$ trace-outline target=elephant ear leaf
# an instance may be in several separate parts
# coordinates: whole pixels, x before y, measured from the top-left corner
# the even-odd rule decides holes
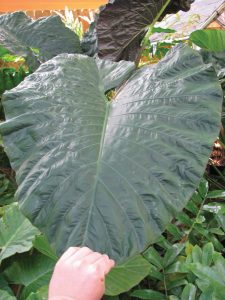
[[[18,285],[23,285],[23,290],[20,296],[20,299],[27,299],[30,294],[38,292],[39,289],[49,284],[50,279],[52,275],[55,264],[55,261],[35,251],[33,255],[21,256],[16,257],[11,260],[11,264],[4,270],[4,275],[8,282]]]
[[[141,47],[141,42],[146,32],[146,28],[157,21],[160,16],[166,16],[164,14],[177,12],[181,9],[186,10],[190,9],[190,5],[194,0],[172,1],[174,4],[169,4],[168,0],[111,0],[108,4],[103,7],[96,19],[96,26],[98,50],[98,57],[115,61],[125,60],[134,61],[138,58]],[[85,37],[84,43],[87,53],[93,53],[93,49],[96,49],[93,34],[96,31],[93,29],[94,23],[90,31]]]
[[[7,121],[1,125],[6,151],[17,174],[17,181],[19,185],[16,196],[23,212],[31,221],[45,233],[54,249],[60,254],[71,245],[87,246],[96,251],[106,253],[119,262],[142,251],[151,243],[155,242],[169,221],[184,207],[196,188],[204,171],[214,141],[219,133],[222,98],[222,92],[213,67],[204,63],[200,54],[196,51],[185,46],[179,46],[171,51],[159,64],[153,67],[147,66],[136,71],[119,90],[114,100],[109,103],[104,93],[104,86],[96,61],[92,58],[81,55],[61,55],[41,65],[39,69],[14,89],[5,93],[3,100]]]
[[[22,56],[26,59],[28,66],[33,70],[39,66],[39,61],[44,62],[61,53],[80,53],[81,51],[80,44],[78,36],[66,27],[58,16],[52,16],[45,18],[41,18],[35,21],[30,18],[23,12],[15,12],[15,13],[0,15],[0,45],[8,49],[12,54]],[[35,55],[35,51],[39,53],[38,58]]]
[[[135,64],[131,62],[126,61],[122,61],[118,62],[118,63],[107,60],[103,60],[96,58],[96,62],[99,70],[100,76],[101,79],[104,85],[104,90],[107,91],[111,89],[115,88],[121,85],[125,80],[129,78],[131,74],[135,69]]]

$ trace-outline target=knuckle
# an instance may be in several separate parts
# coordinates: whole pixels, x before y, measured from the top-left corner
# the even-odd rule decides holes
[[[88,267],[88,273],[92,274],[93,275],[98,275],[99,271],[99,269],[97,265],[92,265]]]
[[[73,267],[80,268],[82,266],[83,262],[80,260],[76,260],[78,261],[73,262]]]
[[[109,256],[106,254],[104,254],[103,257],[108,260],[109,260]]]
[[[86,251],[90,251],[90,249],[89,248],[85,246],[86,247],[82,247],[83,252],[85,250]]]

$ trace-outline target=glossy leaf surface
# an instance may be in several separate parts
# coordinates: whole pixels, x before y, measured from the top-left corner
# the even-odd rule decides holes
[[[135,64],[131,62],[125,61],[121,61],[117,63],[107,60],[96,59],[96,62],[99,70],[100,76],[101,79],[104,85],[104,91],[107,91],[113,88],[115,88],[119,86],[126,80],[130,77],[131,73],[135,70]]]
[[[45,18],[41,18],[35,21],[34,21],[23,12],[16,12],[9,14],[4,14],[0,16],[0,45],[5,47],[13,54],[25,57],[28,65],[32,70],[36,69],[39,65],[39,61],[44,62],[61,53],[81,53],[79,38],[70,30],[66,28],[59,16],[53,16]],[[35,51],[39,52],[38,59],[35,55]]]
[[[213,29],[215,30],[210,29],[207,29],[203,30],[197,30],[191,33],[190,38],[191,41],[198,46],[204,49],[210,50],[211,51],[220,52],[225,51],[225,31],[223,30]]]
[[[222,94],[213,66],[204,64],[199,53],[185,46],[180,46],[172,50],[156,67],[145,67],[137,70],[121,88],[113,101],[108,103],[104,94],[105,89],[95,59],[79,55],[61,55],[44,64],[33,74],[29,76],[16,88],[4,95],[4,104],[7,120],[1,127],[7,152],[17,173],[18,188],[17,195],[22,210],[29,219],[46,234],[58,255],[70,246],[78,246],[85,245],[97,251],[105,252],[118,261],[122,261],[142,251],[151,243],[155,241],[173,216],[184,207],[196,188],[204,171],[213,143],[219,131]]]

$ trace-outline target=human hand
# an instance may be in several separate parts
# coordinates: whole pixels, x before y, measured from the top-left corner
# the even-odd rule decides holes
[[[93,251],[86,247],[81,248],[75,247],[71,247],[60,258],[55,267],[49,288],[49,295],[48,300],[100,300],[104,294],[105,288],[105,276],[116,263],[106,255],[104,255]]]

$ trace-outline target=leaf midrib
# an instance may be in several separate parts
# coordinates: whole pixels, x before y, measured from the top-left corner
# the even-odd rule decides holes
[[[101,137],[100,144],[99,153],[98,158],[96,164],[97,166],[96,171],[95,180],[93,188],[92,197],[90,207],[88,214],[88,217],[86,225],[82,243],[83,247],[85,245],[86,237],[87,239],[88,228],[90,223],[90,219],[91,217],[95,199],[96,189],[98,181],[100,166],[101,159],[103,151],[104,143],[105,139],[105,135],[107,127],[109,114],[111,106],[111,105],[110,101],[109,103],[106,97],[105,98],[106,107],[105,114],[104,122],[103,124]]]
[[[2,256],[4,260],[4,253],[6,249],[7,251],[8,246],[12,241],[16,240],[15,237],[16,235],[17,237],[17,232],[18,234],[26,221],[25,219],[21,224],[20,222],[19,228],[18,226],[11,238],[7,241],[6,240],[6,244],[2,247],[2,250],[0,254],[0,263],[2,260]]]

